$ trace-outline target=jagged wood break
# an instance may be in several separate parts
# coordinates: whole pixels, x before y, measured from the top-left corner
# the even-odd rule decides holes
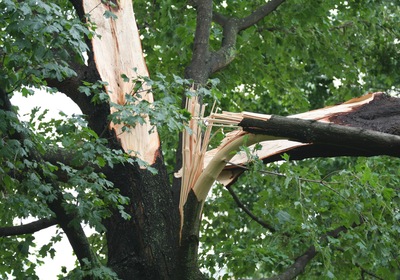
[[[144,58],[140,39],[132,6],[132,1],[127,0],[115,1],[119,4],[111,6],[107,4],[101,3],[97,0],[87,0],[82,2],[84,3],[84,11],[88,16],[88,20],[96,26],[96,36],[91,40],[96,66],[103,82],[107,82],[106,90],[112,102],[123,106],[126,102],[125,94],[133,95],[134,83],[131,81],[143,77],[148,77],[149,73]],[[145,124],[138,124],[127,131],[123,132],[122,128],[125,124],[110,124],[110,129],[114,130],[117,137],[120,142],[123,149],[127,152],[138,157],[150,165],[154,163],[160,146],[160,140],[156,129],[150,125],[149,117],[145,116]],[[143,83],[143,89],[138,100],[139,103],[142,99],[152,104],[153,100],[152,93],[147,85]],[[117,18],[113,20],[113,17],[105,18],[104,15],[106,11],[112,12]],[[124,81],[121,75],[124,75],[131,79],[129,82]],[[116,112],[112,106],[111,112]]]

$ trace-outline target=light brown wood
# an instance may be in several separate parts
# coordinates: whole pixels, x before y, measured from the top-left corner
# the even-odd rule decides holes
[[[84,0],[84,12],[90,15],[89,20],[96,25],[96,35],[92,40],[92,44],[96,65],[102,80],[108,83],[106,89],[111,101],[121,105],[125,104],[125,94],[133,94],[132,90],[135,85],[131,82],[124,82],[120,75],[124,74],[131,79],[135,79],[149,76],[148,70],[143,55],[139,33],[137,28],[131,0],[119,0],[117,8],[112,8],[98,0]],[[160,144],[159,136],[156,129],[151,127],[148,116],[144,116],[147,123],[140,125],[138,124],[128,132],[122,132],[122,128],[125,124],[117,124],[111,123],[110,129],[114,129],[117,136],[124,150],[133,156],[137,156],[149,164],[153,164],[155,160]],[[153,96],[151,91],[142,91],[140,100],[145,100],[151,103],[153,102]],[[108,10],[115,14],[118,19],[105,18],[104,13]],[[144,90],[149,90],[148,86],[144,84]],[[111,112],[115,112],[115,108],[111,108]],[[153,133],[149,133],[152,129]]]
[[[342,104],[323,108],[289,116],[289,117],[296,118],[322,121],[323,122],[330,122],[329,118],[339,114],[348,113],[373,100],[378,95],[383,93],[370,93],[361,97],[352,99]],[[255,152],[260,159],[264,159],[275,155],[280,154],[301,146],[309,145],[309,143],[304,143],[282,139],[259,142],[261,149]],[[229,161],[216,179],[220,183],[226,186],[233,182],[241,172],[229,170],[237,165],[245,165],[248,160],[247,155],[242,152],[237,152]],[[214,118],[213,121],[214,124],[220,123],[227,124],[236,125],[244,118],[251,118],[263,120],[267,120],[272,116],[267,114],[260,114],[248,112],[237,113],[223,112],[225,113],[211,115],[210,118]],[[217,153],[225,147],[229,142],[240,134],[244,137],[247,133],[238,128],[238,129],[231,132],[226,135],[223,142],[216,148],[207,152],[204,161],[204,168],[205,170]]]

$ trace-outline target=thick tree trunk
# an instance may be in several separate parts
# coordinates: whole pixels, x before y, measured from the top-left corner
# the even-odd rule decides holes
[[[108,264],[118,275],[122,279],[175,279],[177,256],[179,224],[179,217],[178,208],[172,204],[172,196],[164,167],[160,157],[153,166],[158,169],[158,174],[154,175],[147,170],[141,169],[137,166],[119,166],[110,171],[107,176],[121,192],[125,196],[129,197],[130,202],[125,211],[131,215],[131,219],[126,221],[117,210],[105,223],[108,253]]]
[[[124,124],[110,123],[110,136],[114,139],[113,148],[122,149],[133,156],[138,156],[156,170],[157,174],[153,174],[142,166],[135,165],[119,165],[105,172],[108,180],[112,181],[121,194],[131,199],[125,210],[132,217],[128,220],[124,219],[117,209],[105,222],[108,253],[108,264],[118,275],[122,279],[195,279],[200,275],[197,268],[185,263],[197,264],[197,248],[189,247],[193,253],[190,258],[185,257],[180,259],[180,217],[177,203],[172,200],[172,189],[169,183],[162,157],[159,138],[156,129],[152,127],[147,116],[142,116],[145,120],[144,124],[134,126],[128,131],[123,131]],[[131,79],[138,79],[149,76],[142,50],[132,6],[132,0],[111,1],[115,4],[90,0],[83,0],[82,4],[84,13],[89,14],[89,20],[96,24],[96,34],[101,36],[94,36],[91,42],[94,61],[102,81],[107,82],[105,88],[112,102],[121,105],[126,104],[126,94],[132,95],[137,98],[137,102],[145,101],[152,104],[153,98],[151,90],[144,84],[140,96],[133,92],[134,81],[125,81],[121,75],[125,75]],[[103,14],[112,12],[116,17],[105,18]],[[182,267],[190,267],[190,270],[183,270]],[[115,108],[111,107],[111,112],[115,112]]]

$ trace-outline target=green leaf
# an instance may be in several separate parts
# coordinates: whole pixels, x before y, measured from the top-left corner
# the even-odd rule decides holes
[[[112,12],[108,10],[106,10],[103,15],[106,19],[112,18],[110,19],[115,20],[119,18]]]

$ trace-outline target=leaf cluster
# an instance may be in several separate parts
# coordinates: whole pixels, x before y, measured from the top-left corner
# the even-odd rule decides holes
[[[105,168],[112,168],[117,164],[134,164],[133,160],[127,155],[121,151],[108,148],[107,139],[99,138],[97,134],[88,127],[86,121],[80,116],[67,118],[61,113],[64,118],[45,121],[46,112],[40,113],[35,108],[30,116],[30,120],[26,122],[21,122],[13,111],[0,111],[0,137],[0,179],[2,202],[0,206],[0,227],[13,226],[20,219],[33,218],[37,219],[53,217],[53,213],[49,208],[49,204],[58,199],[60,191],[63,201],[63,206],[67,214],[72,215],[71,226],[76,226],[82,223],[87,224],[98,232],[104,232],[103,220],[111,214],[112,209],[117,209],[126,220],[131,217],[124,211],[124,206],[129,203],[129,199],[121,195],[101,170]],[[58,240],[57,235],[44,247],[36,252],[34,238],[30,235],[18,237],[2,237],[2,254],[0,261],[4,269],[0,271],[2,277],[6,277],[6,273],[13,273],[18,279],[20,274],[25,276],[29,275],[35,279],[34,267],[43,263],[41,259],[47,255],[54,256],[53,243]],[[34,255],[37,260],[27,259],[28,255]]]
[[[353,159],[307,160],[300,163],[285,161],[281,163],[267,166],[253,158],[251,167],[233,188],[244,204],[259,218],[269,224],[274,231],[266,229],[243,213],[225,190],[217,186],[205,207],[204,227],[202,237],[203,245],[202,262],[215,276],[222,269],[223,280],[230,275],[236,277],[269,277],[286,269],[295,259],[303,254],[310,246],[314,246],[319,253],[307,268],[306,279],[314,279],[345,278],[352,274],[355,279],[362,268],[375,273],[384,279],[393,279],[399,272],[399,258],[396,240],[399,233],[400,217],[398,213],[400,199],[398,187],[399,178],[396,174],[398,160],[389,158]],[[325,235],[330,231],[343,226],[348,228],[337,237]]]
[[[70,68],[69,63],[74,60],[84,63],[83,53],[88,49],[83,36],[92,36],[91,31],[74,15],[70,2],[61,0],[50,3],[43,1],[15,1],[5,0],[0,3],[2,14],[0,21],[0,84],[8,93],[23,86],[33,85],[38,86],[43,85],[45,78],[61,80],[75,75],[74,71]]]

